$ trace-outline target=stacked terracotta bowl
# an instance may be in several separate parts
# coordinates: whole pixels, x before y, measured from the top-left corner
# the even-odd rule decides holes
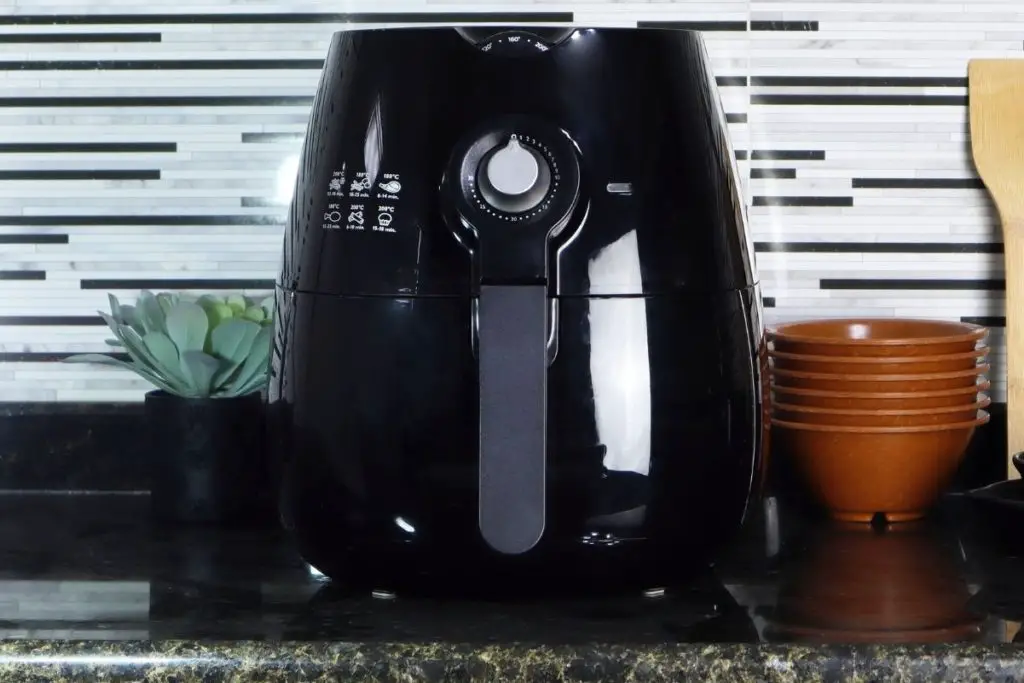
[[[782,454],[789,457],[813,494],[837,520],[869,523],[881,514],[890,524],[922,518],[955,474],[976,428],[988,421],[988,399],[986,328],[957,322],[889,318],[885,319],[814,320],[780,325],[769,331],[772,390],[772,427]]]

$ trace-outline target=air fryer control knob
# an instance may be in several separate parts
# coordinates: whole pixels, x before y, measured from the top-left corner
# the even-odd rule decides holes
[[[535,185],[539,174],[539,165],[537,159],[527,150],[523,148],[516,138],[512,137],[504,148],[500,149],[491,155],[487,163],[487,178],[494,189],[504,194],[511,195],[520,195],[525,193]]]
[[[516,135],[511,135],[506,144],[495,147],[481,160],[478,181],[480,193],[487,204],[500,211],[513,214],[528,211],[542,202],[551,186],[551,168],[541,153],[522,143]]]

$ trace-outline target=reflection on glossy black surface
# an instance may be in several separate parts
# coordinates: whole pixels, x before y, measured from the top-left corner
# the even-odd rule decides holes
[[[482,602],[395,599],[391,600],[375,599],[362,594],[354,595],[334,585],[325,585],[285,627],[282,637],[302,637],[307,633],[329,631],[348,639],[379,639],[395,633],[397,623],[405,633],[427,634],[439,641],[470,643],[487,642],[545,643],[544,633],[561,632],[566,644],[590,644],[596,642],[613,642],[620,645],[639,643],[757,641],[757,632],[748,614],[714,577],[702,577],[688,590],[656,597],[646,597],[640,594],[600,599],[555,597],[498,605]],[[538,631],[539,622],[544,622],[544,631]]]
[[[638,594],[585,599],[564,595],[516,602],[413,599],[400,593],[395,599],[378,599],[314,577],[279,530],[166,529],[150,527],[145,497],[0,496],[0,579],[5,600],[0,605],[0,640],[32,630],[36,638],[86,637],[103,639],[260,640],[445,643],[624,644],[682,642],[758,642],[747,613],[758,615],[757,622],[770,640],[795,640],[777,628],[779,623],[818,628],[814,642],[845,643],[838,629],[858,629],[866,642],[923,642],[914,638],[929,626],[953,626],[985,617],[997,606],[1024,605],[1020,558],[963,558],[959,535],[942,519],[910,532],[881,535],[781,514],[781,565],[770,562],[756,528],[749,527],[739,541],[729,545],[714,575],[700,573],[689,586],[652,599]],[[966,598],[979,587],[990,596],[980,604]],[[985,641],[1001,642],[1000,630],[986,629]],[[969,527],[962,531],[974,539],[977,530]]]
[[[971,590],[965,578],[965,561],[960,544],[951,541],[950,534],[928,523],[895,525],[883,528],[852,524],[825,523],[809,534],[806,549],[791,561],[784,572],[770,630],[774,638],[804,642],[841,643],[862,642],[913,643],[970,641],[980,636],[981,617],[970,610]]]
[[[307,560],[332,577],[384,589],[472,592],[648,588],[685,582],[738,527],[752,489],[759,460],[762,420],[760,303],[735,169],[717,93],[698,34],[676,31],[581,29],[562,42],[525,55],[475,45],[451,28],[347,32],[334,37],[311,119],[285,243],[270,399],[285,521]],[[500,178],[483,190],[486,161],[505,145],[520,146],[547,176]],[[500,186],[529,198],[487,199]]]
[[[926,640],[919,633],[874,631],[854,648],[842,634],[817,632],[805,646],[765,625],[799,594],[802,581],[825,597],[814,621],[823,625],[852,614],[835,598],[856,595],[877,611],[861,610],[861,616],[892,621],[892,617],[959,614],[964,586],[987,597],[967,605],[978,617],[1015,611],[1019,620],[1024,599],[1020,558],[967,555],[967,561],[957,561],[958,536],[940,517],[930,536],[884,548],[903,559],[894,562],[865,546],[832,540],[834,529],[783,511],[778,537],[785,562],[779,567],[767,555],[757,526],[728,547],[713,577],[701,574],[688,588],[655,600],[634,594],[611,598],[534,597],[520,602],[397,598],[376,599],[313,576],[278,529],[151,528],[145,496],[0,496],[0,681],[140,681],[415,680],[420,681],[487,680],[505,683],[540,680],[663,682],[761,680],[984,681],[1021,680],[1024,660],[1008,643],[1020,625],[987,618],[978,639],[970,642],[947,627],[942,646],[911,647]],[[825,554],[836,549],[851,569],[839,583],[830,584]],[[908,587],[907,567],[919,574],[921,589]],[[977,530],[967,525],[962,540],[974,541]]]

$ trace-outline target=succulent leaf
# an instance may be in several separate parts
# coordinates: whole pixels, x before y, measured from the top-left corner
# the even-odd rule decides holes
[[[167,333],[178,349],[181,356],[188,351],[202,351],[209,328],[209,324],[206,314],[198,304],[184,302],[176,304],[166,316],[166,323]]]
[[[148,348],[143,338],[130,328],[122,325],[118,330],[119,336],[127,352],[137,366],[146,368],[150,374],[160,377],[162,381],[175,389],[175,393],[182,393],[188,390],[188,385],[176,368],[167,368],[160,361]]]
[[[179,301],[179,296],[167,292],[163,292],[156,295],[157,302],[162,310],[164,316],[168,315],[170,312]]]
[[[211,336],[213,355],[220,358],[236,363],[242,363],[247,357],[260,330],[260,326],[254,322],[238,319],[231,319],[221,324],[212,331]]]
[[[268,377],[266,373],[257,373],[251,377],[248,383],[241,385],[236,389],[233,390],[233,395],[241,396],[258,391],[264,388],[268,382]]]
[[[136,304],[139,321],[146,332],[153,331],[167,332],[163,321],[166,315],[163,311],[155,296],[147,290],[143,290]]]
[[[215,358],[199,350],[186,350],[181,355],[181,368],[185,377],[189,379],[192,390],[197,397],[208,397],[211,393],[211,385],[214,376],[220,368],[220,362]]]
[[[239,315],[248,307],[248,303],[242,295],[238,294],[232,294],[227,297],[226,304],[230,306],[234,314]]]
[[[112,317],[120,323],[126,322],[123,317],[123,313],[118,299],[113,293],[108,293],[108,300],[110,307]]]
[[[145,328],[141,321],[137,307],[133,305],[124,304],[120,304],[119,308],[122,318],[121,323],[131,326],[140,336],[146,333]]]
[[[179,378],[183,377],[181,373],[175,371],[179,366],[180,361],[178,350],[168,335],[160,332],[149,332],[142,338],[145,346],[160,366],[167,371],[167,375]]]
[[[272,338],[272,326],[262,326],[252,344],[249,354],[228,390],[234,395],[243,395],[243,392],[250,393],[247,389],[254,379],[259,379],[261,375],[265,378],[267,372]]]
[[[266,317],[263,307],[258,306],[251,306],[243,312],[241,317],[247,320],[257,323],[263,322]]]
[[[218,303],[208,310],[208,315],[211,327],[215,327],[225,321],[232,319],[234,316],[234,312],[232,308],[226,304],[222,303]]]

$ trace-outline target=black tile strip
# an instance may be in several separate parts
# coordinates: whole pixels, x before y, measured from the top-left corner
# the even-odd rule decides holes
[[[984,326],[998,328],[1006,327],[1006,318],[1002,316],[962,316],[959,321],[966,323],[970,323]]]
[[[70,60],[48,61],[43,60],[21,61],[0,61],[0,71],[100,71],[169,70],[321,70],[324,61],[320,59],[234,59],[230,60],[216,59],[203,60],[193,59],[191,60]]]
[[[105,324],[99,316],[0,316],[0,326],[100,326]]]
[[[301,141],[305,135],[301,133],[242,133],[241,138],[241,143],[281,142],[284,141]]]
[[[872,290],[974,290],[1001,291],[1005,289],[1005,280],[999,279],[821,279],[820,284],[820,289],[849,290],[859,289]]]
[[[49,363],[60,362],[73,355],[75,355],[80,352],[0,352],[0,362],[32,362]],[[130,357],[126,354],[120,353],[107,353],[107,355],[120,360],[129,361]]]
[[[821,150],[755,150],[752,156],[752,160],[824,160],[826,157],[825,151]]]
[[[751,21],[750,24],[751,31],[819,31],[819,21]]]
[[[762,297],[762,305],[766,308],[774,308],[776,305],[776,301],[775,297]]]
[[[984,189],[985,187],[982,181],[977,178],[852,178],[852,188],[879,189],[895,189],[899,188],[920,189]]]
[[[177,151],[177,143],[171,142],[121,142],[99,143],[64,142],[25,142],[23,143],[0,143],[0,153],[149,153],[172,153]]]
[[[879,77],[853,76],[751,76],[750,83],[754,86],[760,86],[797,87],[801,86],[816,87],[967,87],[967,79],[955,77],[895,77],[883,76]]]
[[[53,43],[159,43],[162,39],[161,33],[145,32],[143,33],[22,33],[0,34],[0,44]]]
[[[1003,253],[1003,243],[928,243],[892,242],[755,242],[755,249],[760,252],[817,253],[872,253],[945,254],[973,253],[998,254]]]
[[[748,122],[748,115],[744,113],[726,113],[726,119],[727,123],[734,123],[739,124]]]
[[[162,96],[138,97],[95,96],[91,97],[18,97],[0,98],[0,107],[58,107],[65,108],[88,107],[205,107],[228,106],[309,106],[313,100],[313,96],[186,96],[176,97]]]
[[[746,160],[750,157],[748,151],[744,150],[735,150],[734,153],[737,160]]]
[[[754,196],[753,201],[753,206],[779,206],[802,207],[853,207],[853,198],[840,196]]]
[[[752,168],[750,172],[751,179],[796,179],[796,169],[790,169],[758,168]]]
[[[138,225],[161,226],[226,226],[249,225],[280,225],[283,221],[279,216],[243,215],[205,215],[193,216],[171,215],[107,215],[27,216],[15,215],[13,216],[0,216],[0,225],[25,226],[88,226],[92,225],[111,226],[131,226]]]
[[[638,21],[636,25],[640,28],[670,28],[709,32],[727,31],[738,32],[747,32],[747,22],[743,21]]]
[[[746,76],[717,76],[715,80],[718,86],[747,86],[747,80]]]
[[[0,234],[0,244],[69,244],[69,236],[65,234]]]
[[[409,13],[392,12],[388,13],[187,13],[155,14],[17,15],[0,16],[0,25],[39,26],[80,25],[152,25],[213,24],[274,24],[333,23],[345,22],[360,23],[463,23],[486,22],[515,24],[522,23],[571,23],[574,19],[573,12],[496,12],[492,13],[470,12]]]
[[[751,103],[765,105],[847,105],[870,106],[907,106],[911,105],[928,106],[967,106],[967,95],[857,95],[835,94],[751,94]]]
[[[160,180],[160,170],[139,170],[0,170],[0,180],[32,180],[37,181],[46,180]]]
[[[268,290],[274,288],[276,282],[272,279],[214,279],[192,278],[169,278],[165,279],[83,279],[79,288],[86,290],[100,289],[107,290],[138,289],[167,290],[196,289],[221,290]]]
[[[45,271],[35,270],[26,270],[24,271],[0,271],[0,280],[11,281],[41,281],[46,279],[46,275]]]

